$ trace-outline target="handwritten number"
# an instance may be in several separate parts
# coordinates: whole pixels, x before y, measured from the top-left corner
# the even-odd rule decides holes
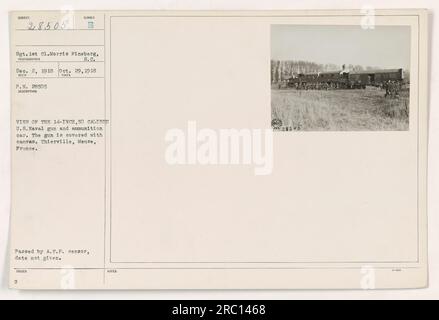
[[[45,31],[50,30],[64,30],[68,29],[69,24],[69,20],[64,20],[60,22],[59,21],[53,22],[55,21],[40,21],[36,23],[32,22],[29,22],[26,29],[31,30]]]

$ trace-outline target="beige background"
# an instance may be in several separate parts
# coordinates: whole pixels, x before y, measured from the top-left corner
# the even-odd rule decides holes
[[[363,266],[376,267],[376,288],[421,287],[426,286],[425,223],[424,199],[425,105],[418,93],[425,78],[424,60],[418,61],[418,51],[424,58],[425,40],[417,38],[425,34],[425,20],[413,12],[379,12],[375,23],[409,25],[412,29],[411,129],[407,132],[317,133],[275,134],[274,173],[265,177],[256,177],[244,166],[169,166],[163,159],[166,148],[164,138],[168,129],[185,126],[191,119],[208,128],[267,128],[270,121],[270,93],[268,68],[270,59],[270,30],[272,23],[360,25],[361,19],[357,12],[328,12],[311,14],[303,12],[277,13],[186,14],[170,17],[148,12],[110,13],[106,18],[99,12],[78,12],[75,19],[80,25],[84,14],[97,16],[95,31],[48,32],[13,32],[12,45],[30,44],[105,44],[106,79],[55,79],[44,94],[14,96],[13,119],[92,119],[106,116],[110,120],[106,142],[93,147],[67,146],[41,146],[38,152],[13,152],[12,249],[81,248],[92,252],[89,256],[67,256],[61,262],[15,261],[16,253],[11,253],[11,286],[21,288],[59,288],[63,278],[56,268],[75,267],[75,288],[361,288]],[[38,21],[57,19],[57,12],[28,14]],[[12,15],[12,30],[21,28],[17,14]],[[21,273],[13,268],[25,268],[27,272]],[[100,268],[116,269],[115,274]]]
[[[269,61],[270,57],[270,23],[327,24],[323,19],[309,18],[177,18],[113,18],[111,29],[111,99],[112,253],[113,261],[196,262],[362,262],[417,261],[417,102],[412,99],[411,132],[367,132],[275,133],[273,174],[265,177],[255,176],[249,167],[185,166],[170,167],[164,160],[166,130],[173,128],[186,128],[188,120],[196,120],[200,128],[268,128],[271,120]],[[359,18],[329,18],[339,24],[358,24]],[[416,17],[403,19],[398,23],[417,22]],[[417,25],[413,23],[413,38],[416,43]],[[416,81],[413,81],[412,97],[416,98]],[[417,47],[415,42],[412,57],[416,61]],[[129,59],[127,63],[127,51],[133,52]],[[417,78],[416,70],[412,69],[413,78]]]

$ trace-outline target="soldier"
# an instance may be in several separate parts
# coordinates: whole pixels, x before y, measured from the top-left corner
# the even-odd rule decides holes
[[[394,81],[393,86],[393,91],[394,97],[399,97],[400,86],[400,82],[396,81]]]
[[[391,91],[390,90],[391,85],[391,81],[389,80],[383,84],[384,89],[386,90],[385,97],[388,97],[389,96]]]

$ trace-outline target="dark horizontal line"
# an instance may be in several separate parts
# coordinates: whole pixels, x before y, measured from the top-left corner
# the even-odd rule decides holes
[[[16,79],[104,79],[104,77],[16,77]]]
[[[184,13],[192,13],[196,12],[203,13],[212,13],[217,12],[224,13],[228,12],[235,13],[246,13],[250,14],[265,13],[270,12],[274,14],[284,12],[304,12],[310,10],[300,9],[269,9],[265,10],[261,9],[255,9],[245,10],[241,9],[229,10],[225,9],[219,10],[208,10],[204,9],[200,10],[172,10],[152,9],[150,10],[134,10],[136,12],[146,12],[150,13],[157,12],[168,12],[169,14]],[[342,8],[338,9],[320,9],[312,10],[319,12],[347,12],[360,11],[359,9],[349,8]],[[379,11],[397,11],[401,12],[417,10],[416,8],[409,8],[389,9],[383,8],[381,9],[376,9]],[[115,10],[93,10],[93,12],[104,14],[110,14]],[[121,9],[116,12],[129,13],[134,11],[129,9],[128,9]],[[74,12],[81,13],[87,13],[91,10],[79,9]],[[36,13],[40,12],[45,13],[49,10],[31,10],[30,13]],[[21,12],[19,9],[11,12],[17,14]],[[48,11],[51,12],[57,12],[59,11],[53,10]]]
[[[55,29],[43,30],[35,29],[37,30],[23,29],[15,29],[15,31],[27,31],[38,32],[55,31],[104,31],[104,29]]]
[[[245,17],[254,18],[261,18],[259,17],[268,18],[280,18],[284,17],[288,18],[301,17],[364,17],[368,15],[364,14],[356,14],[334,15],[286,15],[282,14],[276,15],[277,14],[267,15],[232,15],[234,14],[228,15],[181,15],[177,13],[176,14],[162,15],[122,15],[124,16],[114,15],[115,16],[110,15],[110,20],[113,18],[124,18],[137,17],[135,18],[148,17],[152,18],[156,17],[161,18],[177,17],[187,18],[185,17],[194,18],[198,17],[207,18],[237,18],[235,17],[242,18],[247,18]],[[392,17],[417,17],[420,15],[414,14],[393,14],[395,15],[389,14],[374,14],[374,16],[387,17],[387,16]]]
[[[246,270],[305,270],[309,269],[316,270],[322,269],[326,270],[341,269],[360,269],[363,267],[263,267],[254,267],[250,268],[246,267],[207,267],[203,268],[199,267],[186,267],[180,268],[176,267],[172,268],[168,267],[163,268],[159,268],[153,267],[154,268],[136,267],[118,267],[110,268],[112,267],[102,268],[80,268],[74,267],[76,268],[14,268],[14,270],[89,270],[93,271],[94,270],[207,270],[225,270],[229,269]],[[372,266],[371,268],[378,269],[418,269],[421,267],[376,267]]]
[[[36,63],[103,63],[106,61],[51,61],[33,60],[19,60],[15,62],[17,63],[21,62]]]
[[[92,47],[96,46],[100,47],[104,47],[104,45],[96,44],[17,44],[14,46],[21,47],[40,47],[63,46],[88,46]]]
[[[121,264],[137,264],[135,263],[142,264],[369,264],[373,263],[378,264],[380,263],[385,264],[402,264],[419,263],[419,261],[357,261],[344,261],[338,262],[340,261],[330,262],[325,261],[321,262],[320,261],[310,262],[280,262],[275,262],[271,261],[265,262],[210,262],[128,262],[110,261],[110,263]]]
[[[14,268],[14,270],[63,270],[67,269],[82,270],[101,270],[104,269],[99,267],[93,268],[86,268],[88,267],[80,268],[82,267],[66,268],[56,267],[50,268],[50,267],[48,268]]]

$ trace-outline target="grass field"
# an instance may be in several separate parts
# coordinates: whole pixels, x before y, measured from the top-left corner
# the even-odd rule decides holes
[[[290,127],[294,130],[311,131],[400,131],[409,129],[409,90],[401,91],[399,97],[394,98],[384,97],[385,91],[372,87],[366,89],[338,90],[316,90],[272,89],[271,105],[272,109],[272,119],[280,119],[283,125]]]

